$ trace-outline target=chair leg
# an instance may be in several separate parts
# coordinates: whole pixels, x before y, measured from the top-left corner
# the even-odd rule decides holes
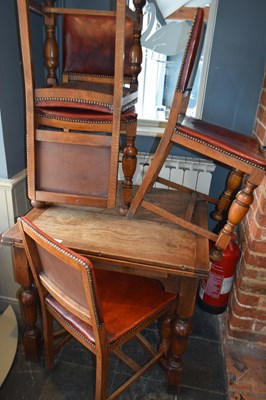
[[[127,214],[127,218],[132,218],[137,211],[142,201],[145,194],[151,189],[157,178],[166,159],[169,153],[173,143],[163,138],[162,138],[160,143],[157,149],[151,164],[145,176],[141,185],[134,198]]]
[[[124,180],[122,186],[122,203],[120,207],[120,214],[124,216],[127,212],[130,205],[132,199],[133,177],[136,170],[137,160],[137,150],[135,146],[135,139],[136,135],[137,123],[131,123],[126,125],[126,145],[123,151],[122,166],[123,171],[124,175]]]
[[[44,208],[46,205],[46,203],[42,201],[35,200],[31,200],[31,203],[32,207],[37,208]]]
[[[103,355],[101,354],[96,356],[96,385],[95,396],[95,400],[105,400],[107,396],[107,392],[108,374],[108,353],[107,353]]]
[[[222,221],[224,217],[224,214],[228,209],[232,200],[235,190],[241,185],[244,173],[238,169],[234,169],[230,174],[228,178],[226,190],[225,190],[220,199],[217,209],[212,212],[211,216],[214,220],[218,221]]]
[[[235,227],[242,220],[249,210],[250,206],[252,203],[254,198],[253,193],[257,185],[247,180],[245,185],[243,189],[238,192],[235,199],[231,205],[228,214],[228,219],[226,223],[222,229],[216,242],[216,249],[220,250],[224,250],[228,245]]]
[[[55,353],[54,348],[53,324],[53,318],[50,313],[47,310],[43,316],[43,327],[44,343],[45,361],[45,365],[48,370],[50,370],[54,368],[54,357]]]

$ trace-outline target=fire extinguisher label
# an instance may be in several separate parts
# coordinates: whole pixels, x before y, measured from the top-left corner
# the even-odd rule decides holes
[[[220,294],[225,294],[230,292],[233,282],[234,278],[234,276],[231,277],[225,278],[224,277],[223,281]]]
[[[205,293],[209,296],[213,298],[219,298],[222,286],[223,280],[223,276],[210,272],[205,290]]]
[[[206,309],[210,312],[219,313],[223,312],[226,308],[230,293],[233,284],[235,271],[240,255],[240,250],[236,243],[232,239],[225,250],[223,250],[223,257],[219,262],[210,262],[210,269],[208,277],[200,281],[198,295],[201,300],[198,304],[208,306]],[[210,246],[213,246],[212,242]]]

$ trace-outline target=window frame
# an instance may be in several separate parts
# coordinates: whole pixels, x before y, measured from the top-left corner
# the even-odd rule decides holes
[[[218,5],[219,0],[212,0],[209,8],[209,12],[206,32],[205,37],[205,43],[202,54],[203,56],[202,68],[198,91],[195,113],[195,118],[201,118],[203,110],[207,81],[210,62],[213,38],[216,20]],[[142,117],[138,117],[137,135],[146,136],[157,137],[161,137],[164,131],[165,126],[167,121],[155,118],[147,119]],[[140,81],[139,88],[140,93],[139,98],[143,99],[145,87]],[[144,56],[142,66],[145,75],[146,69],[146,63],[145,52],[143,52]]]

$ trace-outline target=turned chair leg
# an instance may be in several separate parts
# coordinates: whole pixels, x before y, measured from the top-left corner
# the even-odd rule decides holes
[[[242,190],[238,192],[235,199],[231,205],[228,212],[228,218],[226,223],[219,234],[214,250],[211,253],[211,259],[217,262],[217,257],[219,253],[221,254],[222,250],[226,249],[230,241],[233,232],[236,225],[238,225],[248,212],[254,198],[253,193],[258,184],[251,183],[248,179],[245,185]]]
[[[122,184],[122,203],[120,207],[120,212],[123,216],[126,214],[130,205],[132,199],[133,179],[134,174],[136,170],[137,160],[137,150],[135,146],[136,129],[137,127],[136,123],[134,124],[130,124],[126,129],[126,145],[123,151],[122,166],[124,176],[124,180]]]
[[[46,203],[42,201],[35,200],[31,200],[31,203],[32,207],[37,208],[44,208],[46,205]]]
[[[228,209],[232,200],[235,190],[241,185],[244,173],[238,169],[234,169],[236,170],[231,171],[227,181],[227,186],[225,190],[220,199],[217,209],[212,212],[211,216],[214,220],[218,221],[222,221],[225,213]]]

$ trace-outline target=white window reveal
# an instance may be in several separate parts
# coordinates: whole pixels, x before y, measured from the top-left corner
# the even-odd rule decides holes
[[[136,109],[140,122],[141,120],[156,121],[167,121],[179,71],[181,64],[191,25],[191,21],[162,19],[166,11],[163,6],[177,5],[178,1],[161,2],[153,0],[147,2],[144,11],[142,36],[141,40],[143,53],[143,57],[142,70],[139,76],[139,97]],[[188,115],[200,117],[205,89],[205,82],[207,74],[209,55],[212,41],[213,29],[216,13],[217,4],[218,0],[212,0],[209,16],[205,41],[208,45],[208,49],[204,46],[200,60],[187,112]],[[186,6],[191,4],[191,7],[205,6],[206,1],[202,0],[191,0],[181,2]],[[160,19],[158,17],[157,3],[161,12]],[[133,6],[132,0],[130,0],[130,6]],[[164,23],[159,24],[159,20]]]

